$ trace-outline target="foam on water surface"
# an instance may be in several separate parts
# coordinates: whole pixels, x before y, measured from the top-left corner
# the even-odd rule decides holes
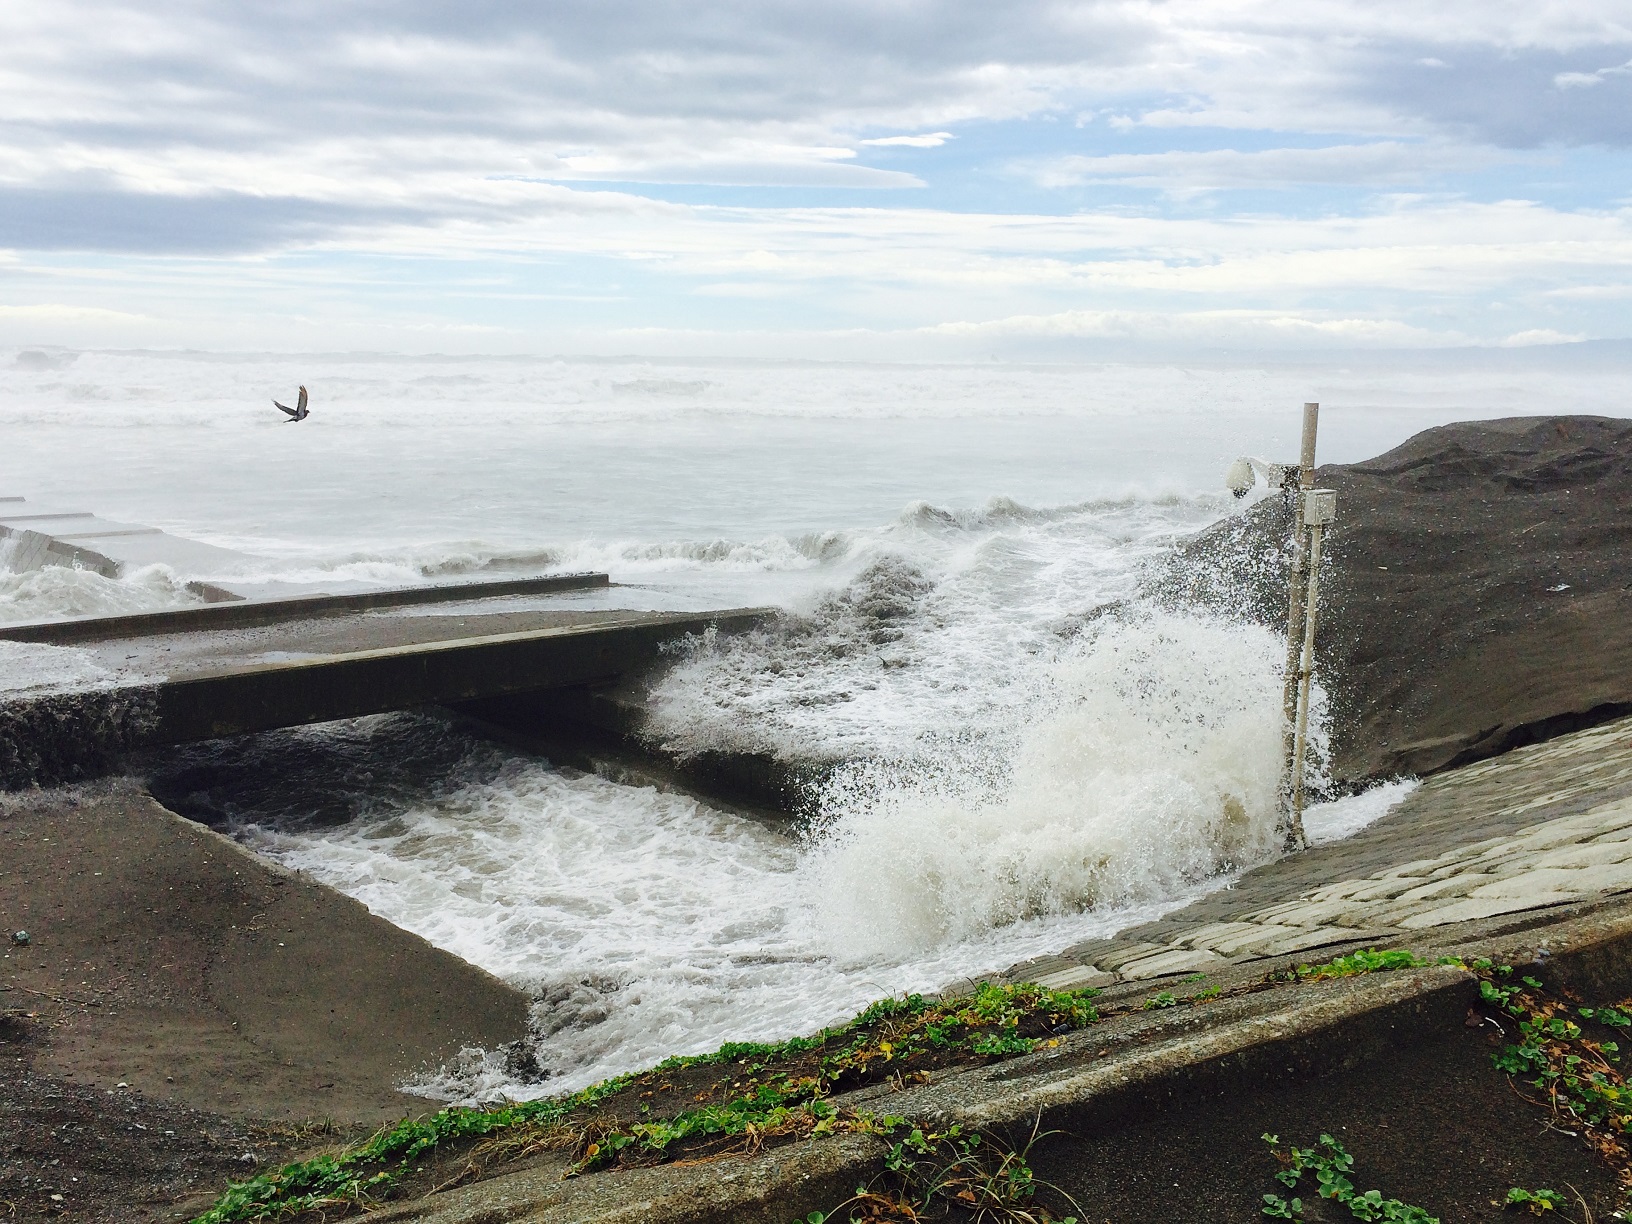
[[[114,673],[97,663],[88,652],[77,648],[0,640],[0,694],[33,696],[106,687],[116,681]]]
[[[60,566],[48,566],[19,573],[5,567],[16,546],[13,540],[0,540],[0,624],[42,621],[85,616],[106,616],[162,610],[195,605],[203,602],[168,565],[147,565],[115,580],[94,571]]]
[[[1205,885],[1177,878],[1153,894],[1123,888],[1115,903],[1084,911],[1080,898],[954,932],[928,924],[921,939],[896,943],[883,938],[857,880],[822,865],[821,845],[678,796],[555,771],[543,762],[511,757],[437,722],[407,715],[297,733],[304,776],[280,775],[278,759],[259,756],[243,765],[266,790],[235,811],[218,796],[165,794],[167,801],[198,812],[213,802],[247,844],[363,900],[372,910],[528,990],[536,998],[536,1058],[550,1078],[518,1077],[503,1057],[472,1058],[420,1083],[422,1091],[464,1099],[499,1093],[528,1096],[570,1088],[677,1053],[710,1050],[726,1040],[767,1039],[803,1032],[846,1017],[875,997],[905,990],[926,990],[1157,914]],[[374,786],[351,772],[365,758],[383,776],[402,768],[415,775]],[[320,821],[298,813],[318,808]]]

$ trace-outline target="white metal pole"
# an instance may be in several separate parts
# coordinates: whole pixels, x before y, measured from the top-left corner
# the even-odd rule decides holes
[[[1298,671],[1299,690],[1294,752],[1292,764],[1292,797],[1289,838],[1301,846],[1306,844],[1302,818],[1304,803],[1306,744],[1314,659],[1320,556],[1324,524],[1317,522],[1310,527],[1309,556],[1310,560],[1304,621],[1305,632]]]
[[[1297,806],[1297,738],[1295,730],[1299,701],[1300,660],[1304,643],[1304,592],[1307,556],[1304,519],[1304,492],[1313,488],[1319,403],[1306,402],[1303,406],[1302,433],[1297,488],[1285,491],[1293,503],[1292,554],[1288,585],[1287,649],[1283,689],[1282,807],[1281,826],[1285,848],[1289,850],[1303,849],[1304,841],[1301,825],[1301,808]]]

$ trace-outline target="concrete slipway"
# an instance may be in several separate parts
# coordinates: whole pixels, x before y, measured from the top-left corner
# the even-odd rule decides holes
[[[1065,987],[1098,983],[1106,1003],[1141,998],[1163,988],[1185,993],[1185,976],[1201,971],[1220,986],[1260,977],[1269,969],[1369,946],[1408,947],[1424,955],[1488,956],[1517,965],[1538,963],[1549,982],[1604,1002],[1632,991],[1632,723],[1629,718],[1434,777],[1359,836],[1249,871],[1232,886],[1160,921],[996,975]],[[875,1086],[834,1103],[1021,1137],[1035,1125],[1080,1134],[1114,1130],[1139,1117],[1183,1111],[1273,1082],[1305,1080],[1382,1065],[1397,1052],[1463,1026],[1477,986],[1464,970],[1435,966],[1274,989],[1190,1007],[1130,1012],[1065,1038],[1057,1049],[949,1073],[901,1091]],[[564,1178],[565,1158],[372,1213],[370,1219],[447,1224],[692,1221],[780,1224],[838,1204],[879,1168],[881,1141],[850,1136],[797,1143],[759,1155]]]

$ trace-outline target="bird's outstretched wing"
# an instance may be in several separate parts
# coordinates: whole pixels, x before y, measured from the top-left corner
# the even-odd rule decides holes
[[[298,417],[297,411],[286,406],[274,400],[273,405],[292,418]]]
[[[306,411],[308,403],[308,394],[305,385],[299,386],[299,395],[296,408],[300,411]]]

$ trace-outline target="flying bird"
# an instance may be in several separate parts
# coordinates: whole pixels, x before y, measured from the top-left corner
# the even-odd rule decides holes
[[[274,405],[287,415],[290,423],[300,421],[309,416],[307,388],[301,384],[296,408],[290,408],[273,399]]]

